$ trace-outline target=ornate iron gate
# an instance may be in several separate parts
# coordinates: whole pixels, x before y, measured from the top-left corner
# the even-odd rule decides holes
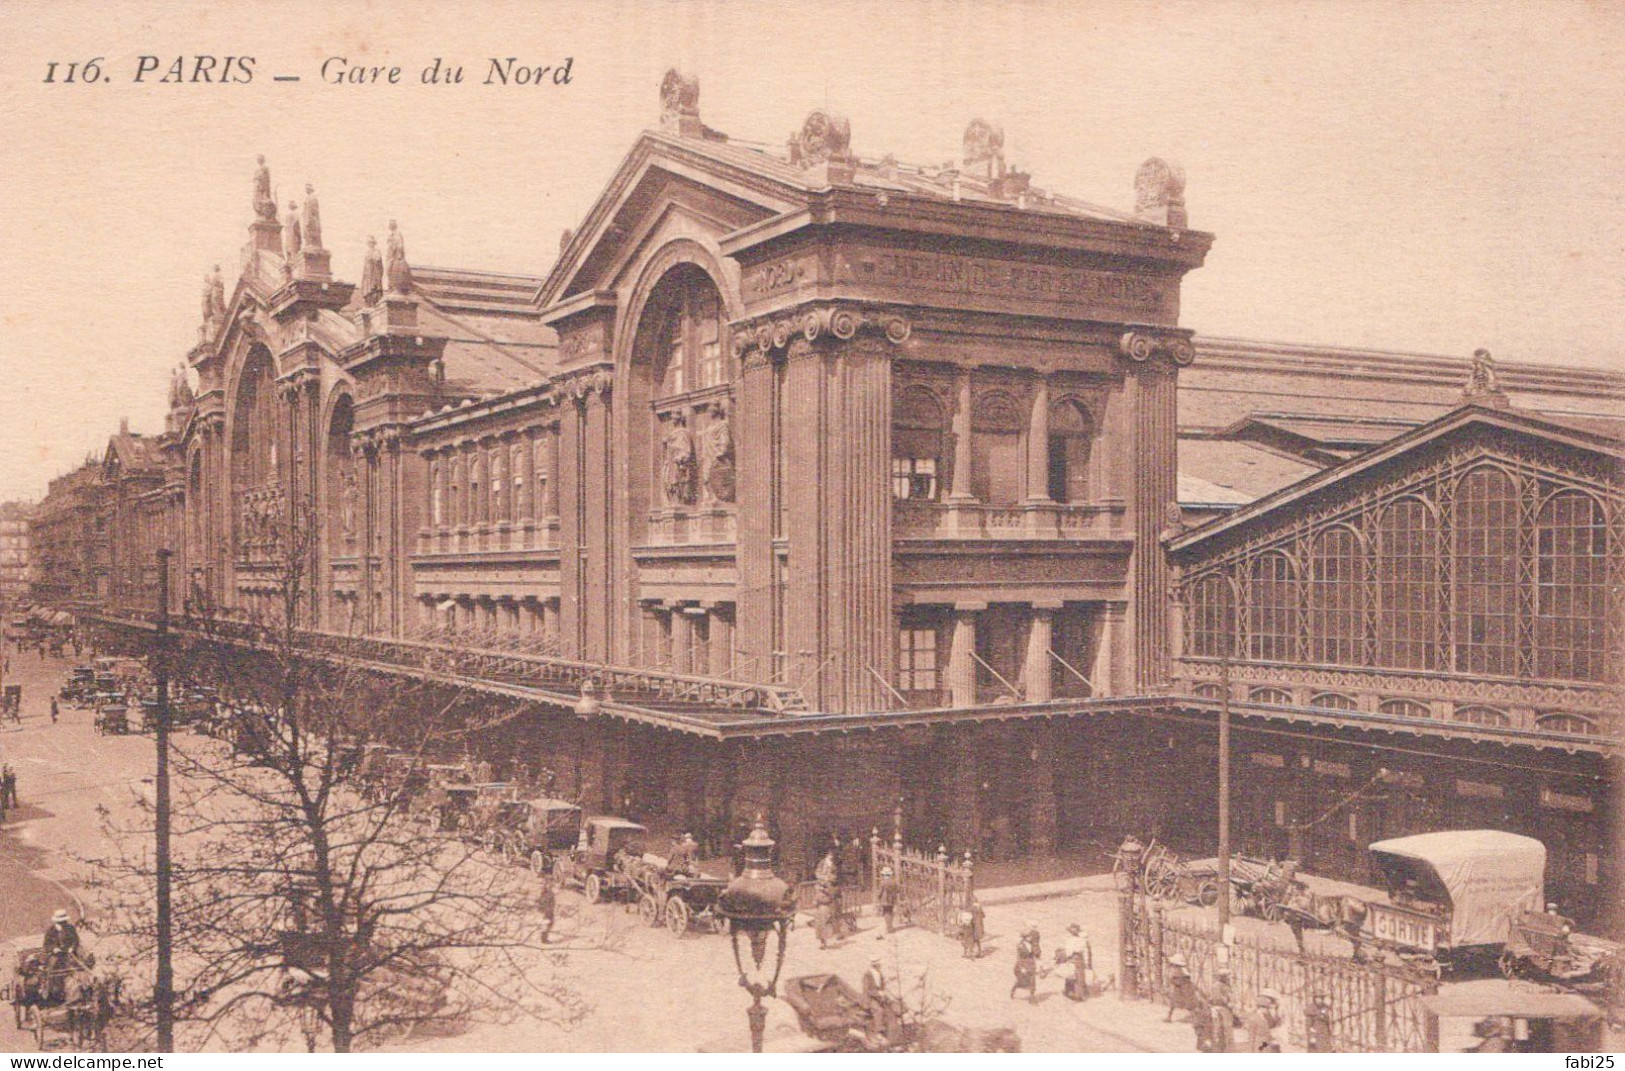
[[[1260,990],[1271,987],[1282,995],[1281,1009],[1290,1039],[1299,1046],[1307,1045],[1306,1014],[1318,997],[1329,1006],[1329,1030],[1332,1052],[1430,1052],[1429,1019],[1420,999],[1437,991],[1437,982],[1393,966],[1354,962],[1351,958],[1309,953],[1267,945],[1249,938],[1238,938],[1227,950],[1232,991],[1242,1008],[1252,1007]],[[1127,996],[1131,986],[1147,999],[1166,1000],[1170,989],[1169,958],[1182,954],[1189,973],[1200,990],[1211,986],[1221,962],[1219,931],[1202,919],[1174,917],[1141,895],[1125,895],[1120,898],[1122,953]]]
[[[872,872],[877,885],[883,868],[891,867],[898,889],[898,917],[951,937],[958,935],[958,915],[968,904],[973,888],[973,866],[968,851],[961,861],[955,861],[941,845],[934,854],[904,847],[899,833],[889,845],[875,833],[870,842]]]

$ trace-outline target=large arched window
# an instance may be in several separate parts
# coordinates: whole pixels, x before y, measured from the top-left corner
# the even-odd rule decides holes
[[[1582,715],[1559,712],[1539,715],[1536,719],[1537,728],[1544,731],[1574,735],[1594,735],[1598,733],[1598,728],[1595,722]]]
[[[1275,705],[1292,705],[1292,696],[1290,692],[1280,688],[1269,686],[1260,686],[1249,689],[1247,696],[1250,702]]]
[[[1276,662],[1296,660],[1299,633],[1296,578],[1292,563],[1283,552],[1270,552],[1259,555],[1248,566],[1248,650],[1250,659]]]
[[[943,409],[935,397],[927,388],[915,386],[904,390],[897,399],[893,419],[893,452],[892,473],[894,497],[901,500],[934,501],[938,499],[941,487],[944,426]]]
[[[1049,413],[1048,474],[1048,494],[1051,499],[1064,503],[1083,503],[1089,501],[1089,473],[1093,434],[1092,423],[1084,409],[1076,401],[1064,400],[1055,404]]]
[[[1189,632],[1192,642],[1192,654],[1201,657],[1225,657],[1240,654],[1234,647],[1236,623],[1235,602],[1232,586],[1225,576],[1215,574],[1203,578],[1191,586],[1189,617]]]
[[[1358,704],[1355,698],[1342,693],[1322,692],[1311,696],[1308,704],[1312,707],[1349,711],[1358,710]]]
[[[971,480],[972,494],[983,503],[1001,506],[1015,505],[1024,497],[1025,482],[1020,448],[1023,423],[1020,410],[1013,398],[1002,392],[991,392],[978,396],[972,411]]]
[[[1455,602],[1452,623],[1457,671],[1502,676],[1517,674],[1518,543],[1519,515],[1516,487],[1508,474],[1498,468],[1478,467],[1466,474],[1456,488],[1453,534]]]
[[[439,527],[445,524],[445,463],[438,459],[431,462],[430,471],[431,499],[430,504],[430,524],[434,527]]]
[[[721,342],[722,307],[719,295],[707,281],[706,285],[681,286],[672,291],[658,328],[657,381],[659,385],[657,396],[664,397],[682,394],[726,382],[730,378]]]
[[[500,522],[508,520],[506,491],[508,478],[506,468],[507,453],[501,443],[493,446],[490,452],[490,513],[492,522]]]
[[[509,472],[512,491],[510,506],[512,518],[520,522],[531,515],[531,509],[528,499],[528,490],[524,476],[525,450],[523,443],[515,442],[509,446]]]
[[[1606,529],[1602,506],[1590,495],[1576,491],[1562,491],[1549,498],[1540,511],[1537,524],[1537,581],[1535,635],[1536,675],[1543,678],[1600,682],[1605,677],[1607,608]]]
[[[1363,563],[1358,535],[1348,527],[1336,526],[1321,532],[1312,542],[1307,595],[1308,600],[1310,660],[1322,664],[1359,665],[1363,658],[1363,617],[1360,597]]]
[[[487,519],[486,476],[486,463],[484,451],[476,449],[470,458],[468,484],[467,484],[469,524],[481,524]]]
[[[1427,502],[1409,496],[1392,503],[1383,513],[1378,524],[1377,570],[1379,606],[1377,627],[1378,663],[1383,666],[1412,669],[1438,669],[1437,625],[1440,609],[1438,595],[1439,542],[1435,519]]]
[[[357,469],[351,444],[351,436],[354,425],[354,409],[350,398],[344,394],[338,398],[332,409],[326,436],[327,525],[330,553],[341,556],[352,553],[360,525],[360,500]]]

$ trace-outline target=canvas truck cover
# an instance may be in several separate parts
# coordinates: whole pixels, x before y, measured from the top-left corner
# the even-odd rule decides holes
[[[1431,833],[1371,843],[1369,849],[1374,863],[1381,869],[1391,890],[1407,888],[1422,899],[1446,898],[1451,909],[1451,943],[1454,947],[1503,944],[1507,939],[1513,918],[1523,909],[1540,910],[1544,904],[1545,846],[1536,839],[1494,830],[1469,830]]]

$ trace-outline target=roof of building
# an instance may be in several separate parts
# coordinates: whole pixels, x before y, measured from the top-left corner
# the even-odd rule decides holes
[[[1173,540],[1170,546],[1177,552],[1292,504],[1367,469],[1470,426],[1496,427],[1545,438],[1562,440],[1571,446],[1613,456],[1625,462],[1625,439],[1615,421],[1582,421],[1516,409],[1500,409],[1471,404],[1461,406],[1426,424],[1418,426],[1346,461],[1308,474],[1261,497],[1227,515],[1222,516],[1187,531]],[[1193,443],[1181,443],[1181,463],[1183,467],[1185,449]],[[1215,446],[1196,440],[1199,446]]]

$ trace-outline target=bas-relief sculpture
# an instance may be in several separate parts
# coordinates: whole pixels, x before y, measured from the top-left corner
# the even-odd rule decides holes
[[[661,479],[668,505],[693,505],[695,501],[694,483],[696,454],[694,440],[683,415],[677,415],[669,422],[662,440]]]
[[[734,457],[734,443],[726,404],[719,403],[713,411],[709,421],[701,435],[699,480],[708,503],[724,504],[734,502],[736,487]]]

